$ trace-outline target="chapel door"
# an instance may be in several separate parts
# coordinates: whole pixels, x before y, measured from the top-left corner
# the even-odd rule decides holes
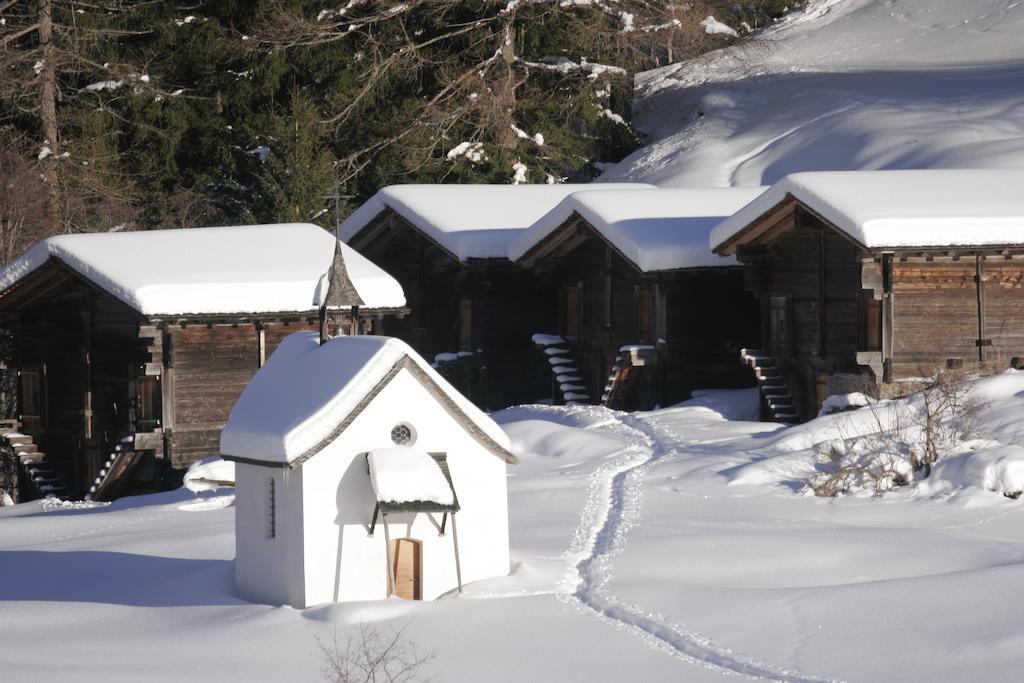
[[[421,589],[421,542],[411,539],[403,538],[391,541],[391,552],[395,585],[395,595],[400,598],[410,600],[422,600]]]

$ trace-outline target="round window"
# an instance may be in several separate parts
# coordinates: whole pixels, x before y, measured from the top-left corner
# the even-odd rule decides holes
[[[393,443],[400,446],[407,445],[412,445],[415,441],[415,431],[411,424],[403,422],[393,427],[390,434]]]

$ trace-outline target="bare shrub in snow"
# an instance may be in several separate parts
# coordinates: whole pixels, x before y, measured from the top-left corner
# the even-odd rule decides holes
[[[834,496],[845,492],[869,490],[878,493],[927,477],[935,463],[978,433],[978,415],[984,404],[974,395],[972,377],[961,371],[943,371],[917,384],[902,397],[880,401],[869,400],[865,407],[833,422],[838,437],[818,444],[818,455],[832,464],[832,470],[815,474],[807,483],[817,496]]]
[[[366,624],[360,624],[357,633],[350,635],[343,646],[339,645],[336,631],[328,643],[317,637],[316,642],[323,661],[320,672],[325,679],[334,683],[408,683],[433,680],[423,670],[435,657],[434,653],[420,654],[413,643],[405,638],[405,627],[378,629]]]
[[[901,453],[883,447],[875,450],[867,449],[863,440],[855,442],[855,449],[851,452],[847,449],[846,442],[840,439],[826,444],[819,444],[818,452],[829,460],[835,469],[830,472],[822,472],[813,476],[807,484],[816,496],[833,497],[850,491],[867,490],[878,493],[890,490],[895,487],[909,483],[911,474],[907,458]]]

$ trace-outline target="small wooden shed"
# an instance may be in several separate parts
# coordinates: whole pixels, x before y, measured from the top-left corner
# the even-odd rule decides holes
[[[800,419],[814,416],[826,395],[870,388],[885,394],[898,382],[929,376],[947,368],[1002,370],[1024,355],[1024,169],[801,172],[786,177],[715,229],[710,240],[717,254],[736,255],[745,264],[749,285],[761,302],[764,345],[750,361],[788,385]]]
[[[529,340],[533,334],[552,329],[556,319],[555,301],[534,274],[508,261],[508,248],[512,241],[565,197],[590,185],[398,185],[383,188],[340,225],[340,238],[400,281],[412,308],[408,318],[387,320],[383,332],[403,339],[427,359],[440,358],[439,369],[477,404],[492,409],[535,400],[547,394],[549,377],[538,370]],[[608,184],[607,188],[651,187],[638,184]]]
[[[380,599],[393,595],[401,598],[430,600],[461,587],[465,583],[509,573],[506,465],[515,462],[508,437],[491,419],[459,393],[404,342],[380,336],[338,336],[322,343],[314,333],[296,333],[286,338],[242,393],[221,436],[222,457],[236,462],[236,580],[241,596],[254,601],[303,607],[324,602]]]
[[[710,231],[718,222],[759,195],[765,188],[637,189],[626,192],[594,184],[567,197],[510,245],[510,257],[544,283],[559,315],[555,335],[537,337],[550,353],[565,349],[571,362],[555,367],[561,380],[570,377],[563,369],[576,366],[576,381],[556,382],[565,399],[606,403],[618,408],[635,409],[684,400],[694,388],[751,386],[752,378],[738,361],[738,348],[758,341],[759,327],[756,300],[744,289],[742,269],[734,258],[714,255],[706,242]]]
[[[219,453],[219,432],[242,389],[284,336],[298,329],[317,329],[322,294],[332,270],[350,286],[353,298],[340,323],[346,331],[369,331],[386,316],[404,314],[405,300],[398,282],[321,228],[307,223],[141,232],[68,235],[46,239],[0,271],[0,316],[14,343],[9,365],[18,376],[18,413],[23,434],[16,448],[24,465],[22,495],[106,499],[175,484],[176,473],[197,459]]]

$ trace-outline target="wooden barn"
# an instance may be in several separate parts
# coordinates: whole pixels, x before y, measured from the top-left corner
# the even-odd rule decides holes
[[[590,190],[572,194],[518,238],[511,248],[510,257],[544,283],[552,306],[558,311],[557,324],[535,340],[550,357],[555,400],[602,403],[627,410],[687,399],[694,388],[753,386],[751,373],[738,362],[738,348],[759,340],[758,310],[754,298],[744,290],[742,272],[734,258],[716,256],[706,244],[711,227],[761,193],[765,188],[665,189],[650,188],[623,192],[593,184]]]
[[[219,433],[243,388],[284,336],[298,330],[319,328],[319,307],[332,277],[343,285],[330,289],[335,295],[345,291],[351,307],[339,322],[343,332],[368,332],[381,326],[382,317],[405,313],[402,289],[389,275],[315,225],[296,224],[58,236],[42,241],[0,272],[0,315],[14,342],[8,364],[17,373],[19,431],[3,439],[22,463],[20,495],[106,499],[174,484],[175,471],[200,458],[219,454]]]
[[[557,310],[543,283],[531,273],[508,261],[508,247],[516,237],[572,192],[591,186],[567,185],[398,185],[382,189],[340,225],[339,233],[344,241],[397,279],[406,293],[411,313],[406,318],[386,320],[383,333],[403,339],[424,357],[434,360],[440,372],[479,405],[490,409],[538,399],[549,392],[548,375],[537,368],[530,343],[531,335],[554,327]],[[611,188],[651,187],[637,184],[607,185]]]
[[[1024,170],[993,169],[798,173],[788,176],[713,231],[712,245],[718,254],[736,255],[746,266],[750,286],[761,301],[764,347],[750,354],[750,363],[792,394],[797,419],[813,417],[826,395],[857,390],[890,393],[897,382],[930,376],[943,369],[994,370],[1007,367],[1024,353]]]

